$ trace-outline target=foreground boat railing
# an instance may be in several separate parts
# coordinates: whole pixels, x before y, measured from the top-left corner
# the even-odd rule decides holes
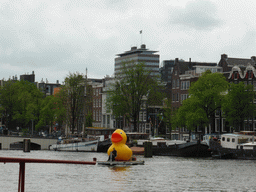
[[[0,162],[7,163],[18,163],[20,164],[19,175],[18,192],[24,192],[25,188],[25,163],[49,163],[66,164],[83,164],[96,165],[96,161],[95,157],[93,160],[95,161],[79,161],[61,160],[41,159],[34,159],[20,158],[4,157],[0,157]]]

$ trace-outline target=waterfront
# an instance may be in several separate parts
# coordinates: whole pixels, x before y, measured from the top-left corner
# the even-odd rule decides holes
[[[210,158],[204,158],[198,159],[194,158],[166,157],[156,156],[152,158],[145,158],[139,155],[136,159],[145,161],[145,165],[139,165],[127,167],[110,167],[95,165],[76,165],[54,164],[26,164],[26,180],[25,191],[37,192],[42,191],[66,192],[75,191],[73,192],[92,191],[256,191],[255,175],[256,171],[256,161],[232,160],[214,160]],[[32,151],[28,154],[21,151],[1,150],[0,155],[3,157],[12,157],[50,159],[54,159],[86,161],[91,161],[95,156],[98,160],[103,161],[107,159],[107,154],[103,153],[62,152],[48,151]],[[18,179],[19,165],[11,163],[4,164],[0,162],[0,191],[6,192],[17,191],[18,183]]]

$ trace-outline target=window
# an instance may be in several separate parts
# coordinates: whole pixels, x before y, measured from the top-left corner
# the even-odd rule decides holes
[[[184,81],[181,81],[181,90],[184,90],[185,89],[185,85],[184,87],[185,83]]]
[[[141,111],[139,114],[139,121],[142,121],[143,115],[143,113]]]
[[[235,142],[235,138],[232,138],[232,142]]]
[[[230,138],[227,138],[227,142],[230,142]]]
[[[175,96],[177,95],[173,94],[172,97],[172,101],[176,101],[176,97]]]
[[[186,83],[186,89],[189,89],[190,85],[190,82],[188,80]]]
[[[103,116],[103,124],[107,123],[106,122],[106,118],[104,114]]]
[[[177,99],[176,97],[177,100],[175,101],[179,101],[179,93],[177,93]]]
[[[222,137],[222,141],[225,141],[225,137]]]
[[[176,87],[175,80],[173,80],[173,84],[172,88],[174,89]]]
[[[110,115],[107,115],[107,123],[109,126],[110,122]]]
[[[179,79],[177,79],[176,84],[177,82],[176,87],[179,88]]]

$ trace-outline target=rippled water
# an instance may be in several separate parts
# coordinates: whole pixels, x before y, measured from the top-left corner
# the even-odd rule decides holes
[[[137,160],[145,160],[145,165],[140,165],[124,167],[111,167],[95,165],[36,164],[26,164],[26,180],[25,191],[37,192],[42,191],[67,192],[102,191],[240,191],[256,191],[256,161],[228,160],[214,160],[210,158],[204,159],[173,157],[161,157],[145,158],[142,156],[137,156]],[[66,152],[44,151],[32,151],[29,153],[24,153],[21,151],[7,151],[1,150],[0,156],[5,157],[18,157],[48,159],[79,160],[92,161],[93,156],[102,161],[107,160],[107,154],[103,153],[86,153]],[[18,179],[19,165],[11,163],[4,164],[0,162],[0,191],[3,192],[17,191],[18,187]]]

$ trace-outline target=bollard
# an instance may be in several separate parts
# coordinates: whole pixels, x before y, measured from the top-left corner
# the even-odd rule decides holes
[[[30,152],[30,139],[24,139],[23,142],[23,152]]]
[[[152,142],[144,142],[144,157],[152,157]]]

